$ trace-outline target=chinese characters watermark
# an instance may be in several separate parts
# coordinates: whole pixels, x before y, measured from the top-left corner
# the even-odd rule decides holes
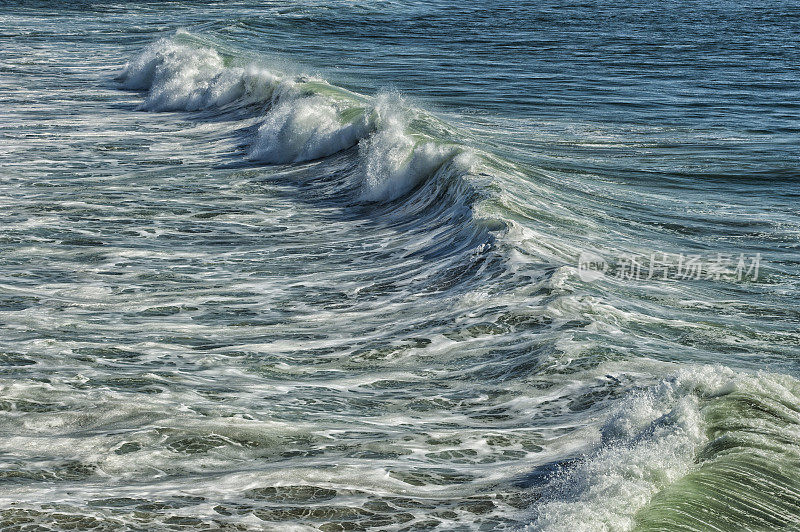
[[[624,280],[677,280],[681,281],[708,280],[728,282],[758,281],[761,263],[761,253],[753,255],[717,253],[713,255],[655,252],[648,254],[622,254],[616,257],[614,261],[609,261],[594,252],[582,252],[578,259],[578,274],[582,281],[589,282],[608,277]]]

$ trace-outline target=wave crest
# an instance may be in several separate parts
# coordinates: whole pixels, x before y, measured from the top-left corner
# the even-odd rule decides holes
[[[350,92],[314,78],[286,76],[252,64],[238,66],[210,47],[192,45],[167,39],[162,39],[150,45],[125,65],[118,78],[123,88],[148,91],[141,108],[153,111],[194,111],[214,109],[222,112],[231,107],[240,108],[257,104],[253,111],[262,120],[256,132],[249,140],[246,158],[271,164],[299,163],[326,157],[358,145],[358,167],[361,176],[359,200],[366,202],[388,202],[403,196],[429,178],[435,177],[441,167],[452,160],[450,178],[456,168],[460,174],[469,172],[475,159],[464,146],[432,137],[412,127],[412,122],[433,122],[432,118],[409,106],[398,95],[382,95],[372,98]]]

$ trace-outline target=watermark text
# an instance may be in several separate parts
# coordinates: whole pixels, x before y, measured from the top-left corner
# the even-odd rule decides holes
[[[585,283],[608,277],[623,280],[634,280],[639,281],[662,280],[687,281],[708,280],[727,282],[735,282],[758,281],[761,264],[761,253],[751,255],[727,253],[718,253],[711,255],[684,253],[655,252],[648,254],[620,254],[610,261],[594,252],[582,252],[578,259],[578,275]]]

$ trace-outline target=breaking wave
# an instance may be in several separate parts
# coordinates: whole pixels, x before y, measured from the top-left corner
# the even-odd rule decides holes
[[[564,470],[552,481],[529,530],[534,531],[601,530],[673,531],[734,530],[767,530],[797,526],[800,520],[800,383],[792,377],[765,373],[743,374],[721,366],[703,366],[681,370],[657,385],[640,391],[625,401],[604,424],[600,449],[575,466]]]
[[[229,112],[245,109],[260,121],[254,134],[248,139],[247,160],[272,164],[285,164],[312,161],[358,146],[361,200],[369,202],[386,202],[399,198],[433,176],[447,163],[455,174],[465,174],[478,171],[475,164],[481,159],[473,150],[456,142],[440,140],[426,131],[443,127],[435,118],[407,105],[400,95],[384,94],[370,98],[329,84],[325,81],[307,76],[289,76],[252,64],[236,65],[237,61],[209,47],[180,42],[180,34],[174,39],[162,39],[150,45],[125,65],[118,79],[125,89],[147,91],[141,109],[152,111],[202,111]]]

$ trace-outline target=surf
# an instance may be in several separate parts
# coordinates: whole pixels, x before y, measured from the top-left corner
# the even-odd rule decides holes
[[[125,65],[117,78],[122,88],[146,92],[141,110],[161,112],[169,111],[230,113],[245,110],[250,117],[258,119],[257,129],[247,141],[246,160],[266,164],[286,164],[308,162],[358,147],[361,187],[360,200],[378,203],[392,201],[406,194],[445,166],[450,168],[452,177],[485,171],[485,156],[457,141],[439,138],[433,131],[450,129],[435,117],[409,106],[399,94],[380,94],[371,98],[331,85],[327,81],[307,76],[291,76],[222,54],[210,47],[196,44],[186,32],[179,32],[173,39],[161,39],[150,45]]]
[[[238,155],[243,164],[319,170],[318,191],[342,197],[347,205],[362,208],[395,227],[416,231],[422,241],[433,240],[424,247],[429,268],[444,285],[456,268],[447,257],[478,266],[467,290],[485,292],[501,277],[515,287],[503,293],[503,303],[526,307],[534,289],[526,285],[537,277],[540,289],[556,293],[576,272],[571,266],[550,267],[533,274],[534,256],[558,264],[580,250],[567,240],[555,247],[543,233],[534,233],[528,207],[511,192],[526,186],[529,200],[542,202],[542,211],[551,216],[554,192],[530,179],[531,173],[469,142],[458,129],[393,93],[359,94],[312,76],[287,74],[233,54],[220,52],[197,37],[183,33],[153,42],[125,65],[117,79],[123,89],[143,92],[140,111],[195,113],[199,120],[225,120],[239,123],[244,142]],[[582,455],[562,462],[547,483],[532,513],[525,515],[530,531],[571,530],[588,526],[593,530],[677,530],[730,529],[740,522],[756,529],[800,523],[798,460],[800,449],[788,435],[799,432],[798,383],[790,377],[739,372],[724,367],[697,365],[663,377],[657,384],[637,389],[603,416],[599,445]],[[625,314],[606,304],[601,311],[625,319]],[[500,273],[484,274],[489,263],[498,265]],[[553,314],[580,312],[567,306]],[[580,306],[580,296],[564,298]]]
[[[641,388],[613,409],[601,428],[602,439],[596,450],[554,475],[534,513],[529,531],[564,531],[577,529],[638,531],[675,530],[697,532],[707,530],[765,530],[798,526],[800,519],[800,383],[792,377],[767,373],[742,373],[719,365],[680,369],[653,386]]]

